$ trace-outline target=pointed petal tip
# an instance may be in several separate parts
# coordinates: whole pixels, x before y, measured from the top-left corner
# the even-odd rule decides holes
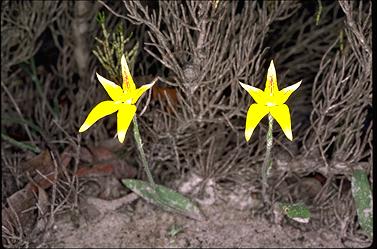
[[[252,91],[254,92],[259,90],[259,89],[253,86],[243,83],[239,81],[239,83],[242,87],[243,88],[247,91],[249,92]]]
[[[272,59],[269,66],[269,70],[275,70],[275,67],[274,62]]]
[[[267,83],[271,81],[273,82],[273,85],[275,89],[272,90],[278,90],[277,87],[277,80],[276,71],[273,60],[272,59],[267,72],[267,77],[266,86],[267,88]]]
[[[288,130],[284,131],[284,132],[287,138],[291,141],[293,141],[293,137],[292,132],[291,130]]]
[[[153,84],[154,86],[155,82],[156,84],[159,79],[158,77],[157,77],[149,84]]]
[[[123,143],[125,139],[126,132],[118,132],[118,139],[120,143]]]
[[[247,142],[249,141],[252,135],[253,131],[254,130],[245,130],[245,138]]]
[[[84,123],[80,128],[79,131],[80,133],[86,131],[90,126]]]
[[[301,85],[302,81],[301,79],[300,81],[299,81],[291,86],[295,86],[295,90],[296,89]]]
[[[271,69],[275,69],[274,62],[275,61],[271,60],[269,68]]]
[[[146,84],[150,87],[148,88],[151,88],[156,84],[158,80],[156,79],[151,82],[152,83]]]
[[[121,58],[121,62],[126,61],[125,55],[123,54]]]
[[[243,89],[245,89],[247,92],[249,90],[250,86],[246,84],[239,81],[239,83]]]
[[[121,64],[122,68],[125,67],[126,67],[129,72],[129,70],[128,65],[125,55],[123,54],[121,58]],[[128,72],[127,72],[128,75],[130,73]]]

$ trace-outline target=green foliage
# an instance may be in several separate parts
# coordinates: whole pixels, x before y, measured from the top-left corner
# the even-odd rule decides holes
[[[341,52],[343,52],[344,46],[344,35],[343,30],[340,30],[339,35],[339,48]]]
[[[288,217],[298,222],[303,223],[308,223],[311,215],[309,210],[304,204],[300,203],[288,204],[290,203],[280,203],[279,206],[283,213]]]
[[[3,133],[1,133],[1,139],[8,142],[16,147],[21,148],[19,149],[28,150],[34,152],[35,154],[39,154],[41,151],[38,147],[27,143],[18,141],[10,137]]]
[[[174,237],[178,234],[182,232],[184,228],[182,228],[184,227],[176,224],[174,224],[168,228],[168,232],[167,230],[169,236]]]
[[[31,128],[31,131],[41,134],[42,134],[42,129],[36,124],[30,120],[24,118],[20,118],[12,116],[10,116],[6,114],[2,114],[1,121],[2,123],[10,126],[15,124],[26,125]]]
[[[13,116],[9,116],[5,114],[2,114],[1,121],[4,124],[12,126],[17,125],[17,124],[24,125],[30,128],[30,132],[34,134],[38,133],[42,135],[42,129],[36,124],[31,121],[24,118],[18,118]],[[35,145],[19,141],[16,140],[9,136],[5,133],[1,132],[1,137],[3,140],[8,142],[14,146],[24,150],[28,150],[33,152],[36,154],[38,154],[42,151]]]
[[[159,206],[163,208],[168,211],[177,213],[198,220],[202,220],[204,217],[199,208],[192,202],[187,198],[180,194],[172,190],[161,185],[155,185],[155,187],[150,183],[138,180],[130,179],[121,180],[123,184],[137,194],[149,202]]]
[[[318,0],[318,7],[315,15],[316,21],[316,25],[318,26],[320,19],[323,7],[321,1],[322,0]]]
[[[124,28],[121,22],[116,25],[115,30],[111,33],[108,32],[106,25],[106,15],[102,12],[98,12],[96,19],[101,28],[102,34],[102,38],[95,37],[97,44],[93,52],[102,65],[109,74],[112,80],[116,82],[122,82],[121,69],[121,63],[120,63],[122,55],[124,54],[128,63],[131,73],[133,68],[135,61],[139,45],[137,41],[130,51],[125,51],[125,46],[130,40],[133,34],[131,33],[126,37]]]
[[[373,201],[372,194],[367,175],[363,170],[355,170],[355,171],[352,177],[352,194],[356,204],[357,213],[359,222],[363,230],[367,232],[370,237],[373,238]]]

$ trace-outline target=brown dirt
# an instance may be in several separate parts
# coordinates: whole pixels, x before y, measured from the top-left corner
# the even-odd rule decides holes
[[[108,201],[95,198],[88,198],[84,203],[77,220],[72,220],[72,216],[67,213],[57,218],[52,234],[52,240],[46,244],[52,247],[74,247],[87,248],[96,247],[100,248],[111,247],[246,247],[320,247],[336,248],[369,246],[354,242],[344,244],[336,233],[327,229],[320,229],[315,231],[301,228],[299,222],[296,227],[289,223],[275,224],[263,218],[253,216],[249,210],[237,210],[224,203],[209,205],[201,208],[208,219],[203,221],[194,220],[178,215],[166,212],[160,208],[148,203],[132,194],[114,201]],[[174,235],[172,233],[173,226],[182,228],[180,232]]]

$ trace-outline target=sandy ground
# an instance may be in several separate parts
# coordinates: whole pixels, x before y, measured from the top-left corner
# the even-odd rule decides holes
[[[71,214],[67,213],[57,218],[50,240],[47,244],[54,248],[62,247],[77,248],[136,247],[193,247],[197,248],[206,247],[321,247],[333,248],[358,247],[369,246],[355,243],[344,244],[336,233],[324,228],[314,231],[300,228],[300,224],[294,225],[287,221],[280,224],[275,224],[263,218],[253,216],[248,209],[244,211],[233,209],[224,203],[201,207],[203,212],[207,216],[206,220],[198,221],[164,211],[160,208],[148,203],[132,194],[131,199],[127,200],[128,204],[120,204],[113,201],[94,199],[85,202],[85,207],[81,207],[80,215],[73,219]]]

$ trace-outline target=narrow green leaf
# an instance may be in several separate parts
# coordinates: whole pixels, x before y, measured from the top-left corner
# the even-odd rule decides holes
[[[37,154],[39,154],[41,151],[38,147],[34,146],[33,145],[18,141],[10,137],[3,133],[1,133],[1,138],[6,141],[17,147],[18,147],[24,150],[29,150]]]
[[[357,211],[358,219],[360,225],[365,232],[367,232],[370,237],[373,238],[373,201],[372,194],[369,183],[367,175],[363,170],[355,170],[352,179],[352,194],[355,201]]]
[[[40,134],[42,134],[42,129],[37,125],[31,121],[27,119],[23,118],[24,119],[20,118],[11,116],[4,114],[2,114],[1,121],[5,124],[15,124],[13,123],[24,125],[24,124],[28,125],[31,129],[39,133]]]
[[[154,189],[151,184],[147,182],[142,181],[133,179],[125,179],[121,181],[125,186],[129,188],[134,192],[146,200],[151,203],[159,206],[163,208],[168,211],[178,213],[197,220],[202,220],[205,218],[201,211],[193,202],[179,193],[172,190],[161,185],[156,184]]]

